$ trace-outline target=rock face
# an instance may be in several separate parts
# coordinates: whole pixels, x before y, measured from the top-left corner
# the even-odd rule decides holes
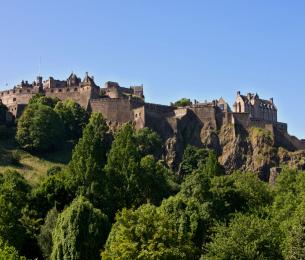
[[[238,126],[229,124],[222,126],[217,132],[208,124],[202,126],[200,131],[198,125],[190,130],[184,125],[182,129],[178,128],[175,135],[166,141],[166,161],[170,167],[175,168],[179,165],[183,151],[187,144],[191,144],[200,147],[204,147],[215,150],[219,157],[220,164],[223,165],[227,173],[230,173],[237,170],[252,172],[263,180],[268,181],[270,176],[271,169],[275,169],[279,172],[278,167],[285,165],[298,169],[305,170],[305,151],[288,151],[289,146],[285,147],[279,146],[274,133],[265,129],[253,127],[247,130]]]
[[[249,171],[255,173],[262,179],[267,180],[269,177],[270,168],[278,165],[277,149],[274,146],[274,139],[271,133],[264,129],[256,128],[252,128],[248,131],[238,131],[238,129],[228,126],[224,126],[220,133],[220,142],[223,149],[219,161],[229,173],[236,170]]]

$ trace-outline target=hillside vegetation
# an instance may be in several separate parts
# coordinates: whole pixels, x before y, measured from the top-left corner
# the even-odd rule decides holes
[[[55,151],[51,151],[44,154],[34,154],[20,148],[15,139],[16,128],[1,126],[0,135],[0,172],[4,172],[7,170],[15,170],[22,174],[27,181],[32,185],[38,184],[41,179],[46,176],[48,170],[54,167],[60,167],[63,169],[66,167],[71,158],[72,150],[73,146],[73,142],[66,142],[61,150]]]
[[[72,259],[78,260],[113,259],[265,259],[305,259],[305,206],[305,171],[284,167],[272,186],[259,179],[257,175],[246,171],[227,171],[219,162],[215,150],[188,146],[184,149],[181,163],[177,171],[169,168],[164,160],[164,145],[158,134],[147,128],[136,130],[131,123],[124,124],[116,133],[111,132],[105,119],[98,113],[88,114],[74,102],[49,99],[37,95],[17,122],[17,128],[1,126],[0,211],[0,259],[49,259],[53,260]],[[260,129],[253,129],[245,141],[250,143],[259,165],[261,159],[273,161],[269,154],[273,152],[272,139],[268,132]],[[302,156],[279,149],[282,157],[293,156],[297,161]],[[242,140],[227,145],[228,149]]]

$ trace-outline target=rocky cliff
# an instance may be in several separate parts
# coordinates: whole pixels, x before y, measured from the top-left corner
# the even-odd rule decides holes
[[[193,127],[188,127],[187,121],[181,123],[172,137],[168,138],[165,143],[166,153],[166,159],[169,165],[174,168],[178,165],[183,153],[183,149],[188,143],[200,147],[206,147],[215,150],[219,157],[219,162],[225,167],[227,174],[237,170],[252,172],[256,174],[263,180],[269,180],[270,168],[287,166],[293,168],[305,170],[305,150],[295,151],[288,140],[283,140],[283,136],[279,136],[276,131],[270,131],[265,129],[253,127],[249,129],[245,129],[237,125],[228,124],[224,125],[217,131],[212,128],[209,124]]]

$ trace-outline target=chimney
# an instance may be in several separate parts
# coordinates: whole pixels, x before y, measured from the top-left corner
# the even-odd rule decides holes
[[[240,91],[237,91],[237,96],[240,96]]]
[[[273,104],[273,98],[270,98],[271,103]]]

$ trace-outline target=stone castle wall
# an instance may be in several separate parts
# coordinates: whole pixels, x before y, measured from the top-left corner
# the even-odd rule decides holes
[[[51,97],[56,97],[60,99],[60,100],[71,99],[78,103],[80,102],[81,95],[80,90],[81,89],[77,87],[73,88],[66,87],[64,88],[49,88],[44,90],[46,96]]]
[[[131,121],[133,121],[134,117],[133,107],[131,103],[128,99],[124,99],[120,98],[114,99],[107,98],[103,99],[91,99],[89,104],[91,112],[98,112],[102,114],[107,119],[113,122],[115,121],[121,123],[125,123]]]
[[[206,105],[197,105],[190,107],[190,108],[193,112],[198,118],[202,123],[204,125],[208,123],[212,128],[217,129],[218,127],[217,121],[216,118],[216,109],[214,106]]]
[[[146,111],[149,111],[150,113],[165,114],[170,114],[174,112],[175,108],[170,106],[162,105],[158,104],[146,103],[144,104]]]
[[[21,104],[28,104],[28,103],[32,96],[40,92],[38,88],[25,88],[23,89],[14,89],[0,92],[0,98],[3,104],[5,104],[7,107],[16,103]]]
[[[279,144],[285,142],[294,147],[305,147],[305,141],[289,136],[287,132],[287,124],[279,122],[277,122],[276,114],[277,110],[272,100],[264,100],[256,98],[256,104],[252,106],[243,100],[247,97],[238,95],[237,101],[241,102],[234,103],[235,111],[239,109],[245,111],[237,112],[232,112],[228,104],[222,99],[213,101],[209,103],[199,103],[195,101],[195,104],[185,107],[178,107],[148,103],[144,102],[143,86],[136,86],[128,88],[122,87],[116,82],[107,82],[104,88],[97,87],[92,79],[86,74],[83,82],[73,74],[65,81],[61,81],[50,79],[42,84],[42,78],[38,76],[37,80],[30,84],[23,82],[13,89],[0,92],[0,98],[4,105],[8,106],[8,110],[15,118],[19,117],[31,98],[36,94],[41,93],[49,97],[56,97],[61,100],[72,99],[83,107],[89,111],[101,113],[110,122],[121,124],[128,122],[133,122],[136,128],[150,127],[161,135],[163,139],[171,138],[176,135],[178,139],[188,136],[187,140],[191,140],[191,133],[195,132],[199,133],[202,128],[205,130],[219,130],[223,124],[232,124],[238,126],[244,129],[248,129],[252,127],[258,127],[267,129],[275,133]],[[198,138],[191,142],[195,144],[199,143]],[[264,116],[267,111],[268,117]],[[249,109],[248,113],[245,109]],[[240,105],[244,102],[243,106]],[[263,103],[257,103],[259,101]]]

